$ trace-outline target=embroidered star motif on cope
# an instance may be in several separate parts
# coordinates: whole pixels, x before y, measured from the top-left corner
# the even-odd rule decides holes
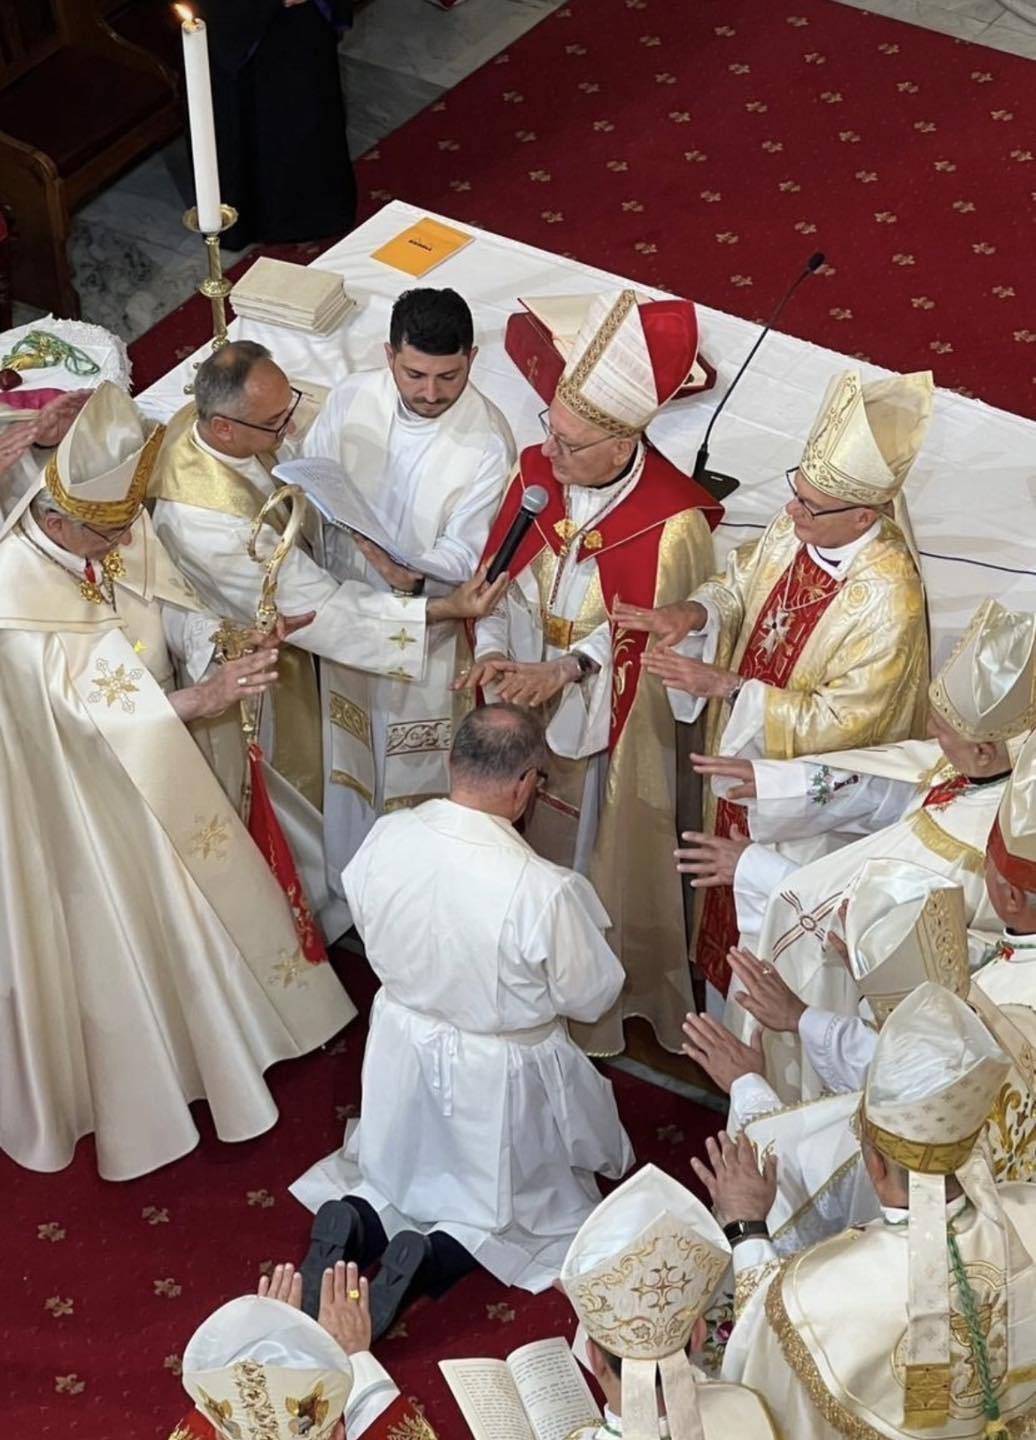
[[[118,702],[124,713],[130,714],[135,712],[135,703],[128,699],[129,694],[138,693],[138,686],[135,682],[143,678],[143,669],[135,668],[127,672],[126,667],[121,664],[113,670],[106,658],[98,661],[98,671],[91,682],[95,688],[87,695],[88,703],[96,704],[104,700],[108,709]]]

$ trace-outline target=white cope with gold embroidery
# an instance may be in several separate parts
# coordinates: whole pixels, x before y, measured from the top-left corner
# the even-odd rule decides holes
[[[0,873],[0,1147],[26,1167],[51,1172],[67,1166],[82,1135],[95,1133],[99,1171],[106,1179],[131,1179],[180,1157],[199,1141],[189,1103],[206,1098],[221,1139],[249,1139],[273,1125],[278,1113],[262,1076],[267,1067],[322,1045],[356,1013],[329,968],[302,961],[288,903],[163,690],[173,682],[166,636],[194,642],[195,665],[205,663],[195,601],[141,515],[123,552],[128,574],[115,585],[115,607],[90,603],[80,594],[76,568],[54,559],[27,515],[0,540],[0,706],[6,862]]]

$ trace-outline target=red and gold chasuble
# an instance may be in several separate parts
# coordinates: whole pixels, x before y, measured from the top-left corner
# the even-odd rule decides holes
[[[742,681],[755,679],[784,690],[812,632],[839,589],[839,582],[815,563],[803,545],[790,566],[777,581],[758,616],[737,672]],[[724,995],[731,979],[726,954],[737,943],[738,929],[733,887],[718,886],[705,891],[698,937],[697,963],[704,976]],[[744,829],[744,815],[742,807],[719,798],[716,808],[715,835],[728,839],[735,827]]]
[[[511,483],[482,555],[484,564],[498,551],[529,487],[537,485],[545,489],[550,499],[523,539],[508,569],[516,577],[548,547],[562,564],[573,544],[578,545],[578,560],[596,559],[604,602],[609,613],[618,599],[646,609],[655,605],[659,550],[665,522],[684,511],[700,508],[713,531],[723,516],[723,506],[652,447],[646,447],[643,471],[633,491],[591,528],[572,535],[565,505],[565,489],[554,477],[552,467],[539,446],[531,446],[521,453],[518,473]],[[647,633],[630,631],[612,624],[613,686],[609,751],[614,749],[635,700],[642,670],[640,659],[648,639]]]
[[[437,1434],[411,1400],[399,1394],[381,1415],[362,1432],[366,1440],[438,1440]],[[171,1433],[169,1440],[221,1440],[219,1432],[198,1410],[193,1409]],[[346,1440],[352,1440],[347,1429]]]

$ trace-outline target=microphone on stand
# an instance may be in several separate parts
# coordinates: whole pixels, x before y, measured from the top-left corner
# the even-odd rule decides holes
[[[488,569],[486,583],[490,585],[507,569],[517,550],[537,515],[541,513],[550,501],[547,490],[540,486],[531,486],[524,492],[520,507]]]
[[[712,415],[696,457],[693,478],[717,500],[723,500],[737,488],[741,482],[737,478],[708,469],[709,449],[709,440],[715,423],[762,343],[779,318],[785,306],[805,278],[816,273],[826,261],[823,252],[816,252],[809,258],[803,271],[797,276],[772,313]]]

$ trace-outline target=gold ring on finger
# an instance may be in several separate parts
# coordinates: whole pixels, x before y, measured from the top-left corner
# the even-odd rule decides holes
[[[348,1292],[348,1299],[354,1302],[358,1302],[361,1297],[361,1293],[359,1289],[350,1289]]]

